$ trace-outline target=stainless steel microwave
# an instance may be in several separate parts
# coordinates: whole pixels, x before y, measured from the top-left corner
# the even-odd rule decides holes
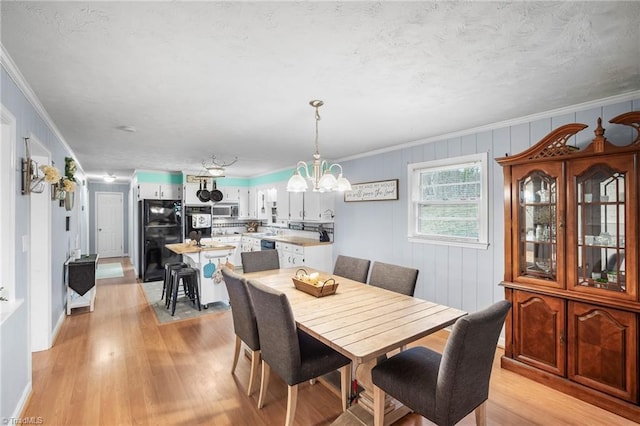
[[[215,204],[212,206],[212,210],[211,214],[213,218],[230,218],[238,216],[238,204]]]

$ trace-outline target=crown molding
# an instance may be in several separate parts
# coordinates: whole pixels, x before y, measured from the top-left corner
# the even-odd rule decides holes
[[[30,104],[32,105],[36,112],[54,134],[67,151],[70,153],[79,169],[84,175],[84,171],[80,163],[74,154],[74,152],[68,144],[63,136],[29,84],[24,76],[19,69],[2,43],[0,43],[1,48],[0,57],[0,64],[6,71],[9,76],[14,82]]]
[[[444,134],[414,141],[403,144],[355,155],[337,159],[336,162],[343,162],[381,154],[421,145],[483,132],[522,124],[539,120],[590,109],[633,100],[640,99],[640,90],[590,101],[578,104],[507,120],[459,131]]]

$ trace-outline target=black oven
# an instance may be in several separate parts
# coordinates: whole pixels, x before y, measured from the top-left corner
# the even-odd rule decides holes
[[[267,250],[274,249],[276,248],[276,244],[275,241],[263,239],[261,241],[261,250]]]
[[[204,206],[184,206],[184,234],[185,238],[189,238],[189,234],[193,231],[199,231],[202,238],[210,238],[212,234],[211,221],[211,205],[206,205]]]

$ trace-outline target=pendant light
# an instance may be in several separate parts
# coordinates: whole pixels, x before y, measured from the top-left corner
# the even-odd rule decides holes
[[[304,192],[309,188],[306,179],[301,175],[304,173],[307,179],[311,181],[313,185],[313,191],[323,192],[338,191],[348,191],[352,189],[349,181],[343,177],[341,165],[335,163],[331,164],[325,160],[321,160],[318,144],[318,123],[320,119],[319,108],[323,105],[323,101],[319,100],[311,100],[310,105],[315,108],[315,151],[311,165],[312,171],[310,172],[309,167],[306,162],[300,161],[297,163],[294,174],[289,180],[287,186],[287,191],[292,192]],[[339,169],[338,178],[332,172],[333,167]]]

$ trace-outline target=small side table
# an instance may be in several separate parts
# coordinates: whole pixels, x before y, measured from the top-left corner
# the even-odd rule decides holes
[[[69,258],[65,263],[65,279],[67,295],[66,299],[66,314],[70,315],[73,308],[89,306],[93,313],[96,293],[96,274],[98,254],[90,254],[84,255],[77,259],[73,259]]]

